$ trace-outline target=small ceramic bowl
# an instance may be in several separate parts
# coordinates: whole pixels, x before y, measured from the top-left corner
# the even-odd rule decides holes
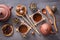
[[[13,34],[13,30],[14,30],[12,25],[8,24],[6,24],[2,26],[2,33],[6,36],[11,36]]]
[[[31,15],[30,16],[31,19],[35,25],[43,21],[44,20],[46,19],[42,16],[44,15],[39,12],[37,12]]]
[[[20,24],[20,26],[15,30],[18,31],[20,33],[22,33],[20,34],[24,37],[26,37],[27,33],[30,31],[31,27],[24,22]]]

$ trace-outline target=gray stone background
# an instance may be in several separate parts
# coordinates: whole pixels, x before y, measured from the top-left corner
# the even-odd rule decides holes
[[[0,40],[60,40],[60,0],[0,0],[0,4],[4,4],[9,6],[13,6],[11,18],[7,21],[8,22],[0,23]],[[16,7],[18,4],[22,4],[26,6],[29,14],[31,15],[32,14],[29,8],[29,4],[32,2],[38,3],[37,4],[37,5],[39,9],[44,8],[47,6],[45,5],[50,5],[51,6],[55,4],[57,5],[58,13],[57,11],[55,15],[56,17],[57,25],[59,32],[53,35],[45,36],[41,35],[43,36],[39,36],[36,32],[34,36],[31,34],[31,31],[34,31],[32,30],[28,33],[26,38],[24,38],[19,34],[21,33],[16,32],[15,28],[16,30],[16,26],[12,25],[14,26],[14,34],[13,35],[9,37],[5,37],[2,33],[1,26],[6,23],[8,23],[12,24],[11,21],[12,16],[13,17],[15,17],[20,18],[16,16],[15,11]],[[38,24],[37,28],[37,30],[39,26]]]

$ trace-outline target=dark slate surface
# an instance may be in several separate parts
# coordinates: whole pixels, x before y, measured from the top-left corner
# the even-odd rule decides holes
[[[9,6],[13,6],[11,18],[10,19],[13,17],[17,17],[15,13],[15,8],[17,5],[18,4],[22,4],[26,6],[28,10],[29,15],[31,12],[29,8],[29,4],[32,2],[38,3],[37,4],[38,8],[41,8],[39,9],[44,8],[45,8],[46,5],[50,5],[51,6],[55,4],[57,5],[58,12],[56,12],[55,17],[56,15],[57,25],[59,32],[54,35],[46,36],[40,36],[36,33],[33,37],[31,34],[31,31],[33,31],[32,29],[28,34],[26,38],[24,38],[19,34],[21,33],[16,32],[15,28],[16,30],[16,26],[14,26],[14,34],[10,37],[5,37],[2,33],[1,26],[6,23],[8,23],[12,24],[11,21],[11,20],[6,21],[8,22],[0,23],[0,40],[60,40],[60,0],[0,0],[0,4],[5,4]],[[37,28],[38,28],[38,27],[37,26]]]

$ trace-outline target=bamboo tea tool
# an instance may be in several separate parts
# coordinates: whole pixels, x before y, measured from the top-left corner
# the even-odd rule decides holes
[[[54,27],[57,33],[58,31],[56,24],[56,18],[50,7],[49,7],[47,4],[46,9],[49,13],[54,19]]]
[[[27,10],[26,7],[22,5],[19,5],[16,7],[16,11],[17,13],[16,14],[17,14],[17,16],[21,16],[40,35],[40,33],[38,32],[38,30],[36,29],[35,25],[33,25],[28,15],[26,14],[27,13]],[[24,16],[26,16],[28,18],[26,19]],[[27,20],[27,19],[29,19]],[[29,21],[28,20],[29,20]]]

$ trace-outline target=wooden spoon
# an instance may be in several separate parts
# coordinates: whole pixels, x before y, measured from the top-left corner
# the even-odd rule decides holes
[[[56,26],[56,18],[50,7],[47,5],[46,8],[49,13],[54,19],[54,27],[56,31],[57,33],[58,31],[58,30]]]

